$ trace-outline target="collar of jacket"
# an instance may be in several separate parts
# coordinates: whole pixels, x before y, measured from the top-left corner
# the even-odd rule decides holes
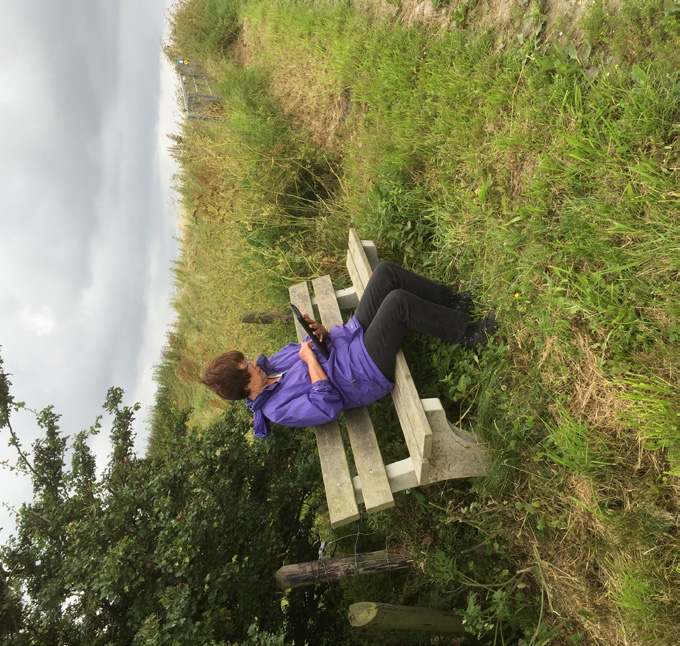
[[[270,423],[267,417],[260,411],[280,382],[280,379],[265,388],[254,400],[247,398],[246,403],[247,407],[254,413],[254,433],[256,437],[267,437],[270,433]],[[255,362],[264,372],[268,374],[272,371],[269,359],[262,353]]]

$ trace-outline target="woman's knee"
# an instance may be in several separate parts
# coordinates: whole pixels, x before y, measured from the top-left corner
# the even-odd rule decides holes
[[[396,265],[390,261],[385,261],[383,260],[378,263],[373,271],[373,275],[378,274],[378,275],[387,274],[394,274],[394,268]]]
[[[391,310],[401,315],[405,314],[405,309],[408,305],[408,301],[409,293],[403,289],[394,289],[387,294],[381,305],[381,310],[383,307],[387,310]]]
[[[390,290],[397,284],[396,277],[395,264],[389,261],[380,261],[376,266],[371,276],[371,280],[382,286],[387,286]]]

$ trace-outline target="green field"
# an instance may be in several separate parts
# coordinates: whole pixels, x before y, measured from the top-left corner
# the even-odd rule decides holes
[[[502,325],[488,348],[472,351],[413,336],[405,349],[422,397],[441,397],[449,416],[488,445],[492,466],[486,480],[449,483],[399,495],[394,509],[363,520],[359,552],[386,546],[410,552],[419,566],[405,577],[344,585],[335,596],[339,612],[356,600],[386,601],[459,610],[473,633],[488,633],[499,644],[676,644],[680,618],[679,485],[680,367],[680,5],[675,1],[624,0],[620,3],[506,3],[502,17],[476,0],[445,4],[418,21],[413,3],[292,0],[184,0],[175,10],[168,56],[198,60],[225,101],[209,120],[185,123],[175,142],[182,206],[182,252],[175,268],[177,322],[157,372],[160,392],[149,453],[160,456],[171,437],[165,424],[167,404],[192,411],[189,422],[199,433],[226,408],[197,383],[203,364],[220,351],[236,347],[255,357],[294,339],[293,325],[250,326],[239,323],[242,310],[285,311],[289,284],[330,272],[338,288],[348,284],[343,265],[349,225],[377,243],[381,256],[463,290],[476,277],[475,305],[480,315],[494,308]],[[373,406],[385,458],[403,457],[392,412],[383,403]],[[322,513],[316,520],[320,541],[333,536]],[[352,539],[338,542],[339,551],[353,552],[355,528]]]

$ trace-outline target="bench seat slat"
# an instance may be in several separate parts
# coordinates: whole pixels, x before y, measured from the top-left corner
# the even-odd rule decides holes
[[[348,252],[352,257],[357,271],[359,275],[363,290],[366,286],[373,270],[363,247],[362,242],[355,228],[351,228],[349,235],[349,243]]]
[[[290,300],[292,304],[296,305],[303,314],[313,315],[313,305],[309,293],[307,283],[303,282],[289,287]],[[299,323],[295,317],[293,319],[295,324],[296,334],[299,342],[306,338],[307,334],[304,329]]]
[[[355,264],[354,259],[350,251],[348,251],[347,256],[346,266],[349,275],[357,294],[359,300],[363,296],[364,290],[364,285]]]
[[[391,394],[400,423],[409,453],[413,462],[413,467],[418,483],[422,483],[427,479],[429,470],[429,459],[423,456],[418,443],[419,435],[417,428],[411,419],[410,414],[414,411],[409,409],[407,403],[409,399],[408,392],[403,392],[404,388],[403,382],[397,377],[395,380],[395,387]]]
[[[395,389],[392,393],[393,399],[398,410],[402,408],[403,414],[399,414],[400,421],[405,432],[411,435],[413,445],[409,443],[409,450],[412,455],[416,454],[423,460],[430,459],[432,450],[432,430],[402,351],[397,354],[395,369]]]
[[[402,351],[397,354],[395,369],[395,386],[392,395],[408,448],[414,464],[414,468],[419,482],[425,482],[428,476],[429,460],[432,449],[432,431]],[[348,271],[358,293],[362,296],[372,271],[372,267],[362,243],[355,229],[350,229],[347,262]]]
[[[347,428],[358,476],[361,481],[367,512],[372,513],[393,506],[394,501],[370,415],[366,407],[344,410]],[[312,281],[322,322],[328,329],[343,322],[330,277],[324,276]]]
[[[314,428],[332,527],[338,527],[358,519],[360,515],[354,492],[353,486],[339,424],[335,421]],[[311,301],[306,282],[289,287],[291,302],[297,306],[303,313],[313,313]],[[307,335],[301,326],[295,321],[298,340],[302,341]]]

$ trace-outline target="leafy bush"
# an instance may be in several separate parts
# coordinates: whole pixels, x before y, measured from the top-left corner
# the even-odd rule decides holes
[[[219,422],[199,434],[186,427],[187,413],[176,412],[172,429],[165,435],[162,459],[139,459],[132,451],[130,424],[138,407],[123,407],[121,389],[110,389],[106,407],[113,416],[111,461],[101,478],[95,477],[95,464],[86,441],[91,434],[99,432],[98,425],[76,435],[70,469],[64,469],[66,441],[57,424],[59,418],[48,408],[38,416],[46,435],[35,443],[32,456],[17,465],[34,476],[34,500],[19,509],[16,532],[0,551],[5,583],[2,630],[5,643],[29,644],[39,635],[42,642],[78,644],[221,643],[257,638],[251,627],[256,620],[262,635],[283,634],[303,645],[307,634],[315,634],[321,644],[328,634],[342,634],[336,614],[318,609],[325,593],[303,590],[290,597],[296,600],[284,614],[275,587],[274,571],[285,561],[300,562],[315,556],[313,524],[318,503],[319,473],[310,438],[287,429],[266,441],[250,441],[250,420],[239,408],[230,409]],[[3,424],[8,427],[13,406],[7,376],[3,373]]]

